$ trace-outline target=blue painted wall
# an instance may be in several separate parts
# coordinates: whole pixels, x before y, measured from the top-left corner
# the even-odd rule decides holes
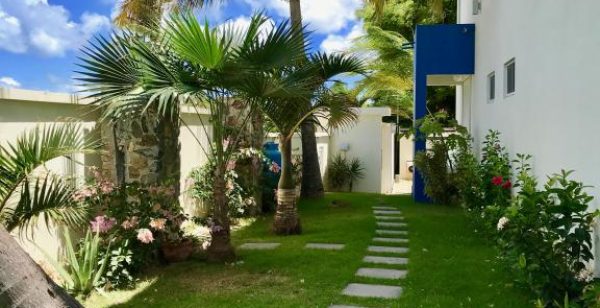
[[[426,115],[427,81],[427,75],[441,75],[474,74],[475,36],[475,24],[451,24],[449,25],[420,25],[416,27],[414,74],[414,124]],[[429,198],[425,195],[424,190],[425,184],[419,171],[416,167],[413,176],[413,199],[418,202],[430,202]],[[415,153],[426,150],[426,141],[418,130],[416,132],[414,149]]]

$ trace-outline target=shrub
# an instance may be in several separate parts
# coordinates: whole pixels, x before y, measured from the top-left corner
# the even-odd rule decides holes
[[[569,179],[571,172],[561,171],[561,173],[550,176],[543,189],[539,190],[535,188],[536,181],[529,173],[529,165],[526,161],[527,156],[520,156],[518,184],[522,188],[515,198],[498,225],[501,247],[505,257],[520,274],[520,280],[532,289],[546,305],[560,303],[567,297],[571,303],[577,303],[581,298],[587,285],[591,281],[593,273],[586,268],[586,263],[593,259],[591,231],[594,218],[598,216],[598,212],[588,212],[588,206],[593,198],[584,192],[585,187],[582,183]]]
[[[329,189],[339,190],[348,189],[351,193],[355,181],[364,178],[364,168],[358,157],[350,160],[339,154],[334,156],[327,166],[327,178]]]

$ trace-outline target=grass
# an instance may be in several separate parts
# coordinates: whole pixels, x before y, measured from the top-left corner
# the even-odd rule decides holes
[[[245,242],[281,242],[281,246],[274,251],[238,251],[240,261],[234,264],[208,264],[198,260],[156,269],[148,273],[143,283],[135,290],[93,296],[85,303],[88,307],[327,307],[331,304],[350,304],[371,307],[531,307],[531,301],[527,293],[512,286],[510,274],[494,261],[495,252],[491,245],[474,233],[460,209],[439,206],[414,204],[408,196],[385,196],[370,194],[327,194],[324,200],[301,202],[300,207],[304,232],[301,236],[277,237],[269,233],[271,218],[259,218],[256,222],[234,234],[235,246]],[[356,270],[363,265],[361,261],[374,234],[375,222],[370,206],[386,203],[399,206],[409,223],[409,251],[408,278],[395,282],[353,277]],[[352,298],[341,295],[341,291],[349,282],[367,282],[402,285],[404,293],[399,300]],[[344,251],[304,250],[303,246],[309,242],[346,243]],[[336,207],[330,206],[332,200],[344,200],[347,205]],[[403,266],[386,266],[398,268]]]

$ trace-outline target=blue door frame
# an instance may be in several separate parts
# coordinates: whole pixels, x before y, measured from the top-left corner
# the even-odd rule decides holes
[[[416,27],[414,71],[414,124],[426,115],[427,79],[427,75],[469,75],[474,73],[475,39],[475,24],[449,24],[447,25],[420,25]],[[417,202],[426,203],[430,202],[424,191],[425,185],[419,170],[414,167],[413,178],[413,199]],[[415,153],[426,150],[426,141],[420,132],[416,129],[414,148]]]

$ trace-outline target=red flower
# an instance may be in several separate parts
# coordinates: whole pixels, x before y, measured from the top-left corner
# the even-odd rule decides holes
[[[503,185],[502,183],[502,188],[505,189],[510,189],[512,186],[512,182],[511,184],[510,180],[507,180]]]
[[[491,181],[492,184],[497,186],[501,186],[504,182],[504,180],[502,176],[494,176]]]

